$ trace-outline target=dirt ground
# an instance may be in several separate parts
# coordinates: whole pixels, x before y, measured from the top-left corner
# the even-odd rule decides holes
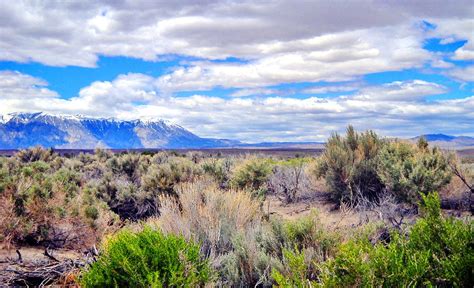
[[[264,212],[272,215],[276,215],[285,219],[296,219],[308,215],[313,211],[317,212],[320,221],[323,226],[334,229],[346,227],[354,227],[359,225],[368,221],[377,221],[379,216],[374,213],[366,213],[362,214],[349,208],[343,207],[337,210],[335,204],[328,201],[328,193],[317,193],[310,198],[304,198],[299,200],[294,203],[286,203],[276,196],[272,195],[268,196],[264,204]]]
[[[45,250],[41,248],[33,247],[22,247],[18,249],[24,262],[43,261],[49,260],[49,258],[44,254]],[[52,256],[59,260],[73,259],[81,257],[81,253],[77,251],[65,250],[55,250],[50,252]],[[5,247],[0,248],[0,265],[4,261],[8,259],[19,260],[19,258],[15,246],[8,249]]]

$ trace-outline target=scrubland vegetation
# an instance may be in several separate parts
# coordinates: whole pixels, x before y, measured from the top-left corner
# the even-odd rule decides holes
[[[474,162],[432,147],[422,139],[415,143],[384,139],[370,131],[358,133],[350,126],[345,136],[331,135],[323,155],[288,159],[276,156],[252,155],[233,157],[208,156],[205,151],[182,154],[174,152],[116,154],[103,150],[71,157],[62,157],[49,150],[38,148],[21,151],[9,158],[0,158],[0,239],[6,248],[32,246],[83,251],[97,245],[99,254],[74,273],[74,284],[86,287],[272,287],[413,287],[424,286],[453,287],[471,287],[474,282],[474,231],[471,200],[474,175]],[[325,225],[322,220],[326,216],[315,208],[303,216],[287,219],[268,209],[268,200],[279,201],[288,206],[321,196],[336,211],[349,211],[365,220],[356,225]]]

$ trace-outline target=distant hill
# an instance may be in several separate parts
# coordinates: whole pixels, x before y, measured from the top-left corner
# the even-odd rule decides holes
[[[38,146],[68,149],[89,149],[100,148],[128,149],[151,148],[202,148],[225,147],[240,145],[239,141],[221,139],[201,138],[180,126],[161,120],[142,121],[142,120],[125,121],[113,119],[102,119],[79,116],[59,115],[54,115],[43,113],[13,113],[6,115],[0,116],[0,149],[17,149]]]
[[[277,149],[281,148],[296,149],[320,149],[324,148],[325,143],[323,142],[262,142],[260,143],[243,143],[239,144],[237,148],[246,148],[253,149],[251,148],[262,149]]]
[[[456,136],[441,134],[427,134],[412,138],[412,140],[416,141],[421,137],[423,137],[432,145],[438,146],[442,148],[451,149],[469,148],[474,147],[474,137],[464,136]]]

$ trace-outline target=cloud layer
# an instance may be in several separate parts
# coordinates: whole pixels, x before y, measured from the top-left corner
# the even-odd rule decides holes
[[[354,39],[360,38],[360,47],[366,47],[361,55],[375,53],[370,46],[371,42],[350,33],[340,35],[343,31],[363,31],[410,24],[419,19],[443,21],[437,34],[452,38],[472,39],[472,26],[473,6],[471,1],[332,1],[278,1],[272,2],[234,1],[108,1],[102,4],[92,1],[3,1],[0,5],[0,41],[2,48],[0,59],[18,61],[32,60],[50,65],[71,65],[94,66],[98,55],[117,55],[135,57],[150,60],[165,54],[181,54],[211,59],[233,57],[252,59],[260,58],[262,54],[272,55],[283,52],[317,51],[314,56],[319,59],[330,59],[340,52],[332,50],[338,42],[343,50],[347,43],[354,45]],[[392,37],[404,42],[403,48],[411,48],[410,28],[399,30],[400,37]],[[472,43],[458,52],[457,58],[472,58]]]
[[[370,86],[362,88],[356,94],[329,98],[313,97],[302,99],[272,96],[261,98],[234,98],[226,99],[201,95],[195,95],[188,97],[162,96],[156,94],[156,79],[142,74],[134,74],[122,75],[113,81],[95,82],[81,90],[78,97],[67,99],[42,95],[54,93],[43,86],[36,86],[43,81],[19,73],[1,72],[1,78],[6,74],[12,80],[0,82],[0,95],[8,93],[12,97],[0,99],[0,114],[15,111],[42,111],[56,113],[83,114],[104,117],[117,117],[125,119],[134,119],[140,117],[156,117],[168,119],[190,129],[198,135],[239,139],[246,141],[323,141],[331,131],[341,131],[350,122],[357,127],[374,129],[386,135],[399,136],[411,136],[428,131],[436,131],[453,134],[472,134],[472,123],[474,123],[474,96],[465,99],[429,101],[429,96],[445,92],[446,88],[438,84],[419,80],[395,82],[380,86]],[[10,83],[30,78],[30,83],[21,90],[11,91]],[[37,91],[36,96],[20,100],[25,91]]]

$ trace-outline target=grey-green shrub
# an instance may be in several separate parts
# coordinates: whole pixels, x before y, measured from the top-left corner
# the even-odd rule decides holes
[[[224,188],[228,186],[228,183],[230,179],[231,169],[233,165],[232,161],[227,158],[223,159],[210,159],[202,163],[201,165],[203,172],[209,175],[218,183],[220,187]]]
[[[401,200],[415,203],[420,200],[420,193],[425,194],[432,191],[437,191],[446,185],[450,182],[452,173],[448,164],[448,159],[441,152],[438,148],[428,148],[426,143],[420,141],[418,145],[402,142],[390,142],[382,148],[379,154],[378,168],[377,173],[387,187],[388,191]]]
[[[437,191],[449,183],[451,178],[451,172],[448,164],[448,160],[438,148],[429,148],[427,142],[423,138],[415,145],[397,140],[389,141],[381,139],[372,131],[367,131],[363,133],[358,133],[349,125],[345,137],[335,134],[328,139],[325,151],[318,161],[317,175],[324,178],[335,202],[344,202],[352,205],[361,203],[361,200],[375,202],[385,190],[394,195],[400,201],[404,201],[415,204],[420,198],[420,193],[425,194],[431,191]]]
[[[289,160],[277,162],[273,168],[273,172],[268,181],[268,188],[269,192],[279,195],[284,196],[285,202],[290,203],[296,201],[301,194],[308,194],[311,190],[310,180],[307,173],[307,164],[310,160],[306,158],[295,158]]]
[[[324,178],[335,202],[344,202],[353,205],[358,203],[362,197],[371,200],[376,199],[384,187],[384,185],[377,172],[377,156],[384,143],[373,131],[367,131],[363,133],[357,133],[352,126],[348,126],[345,138],[335,133],[328,139],[325,150],[319,161],[317,172],[318,176]]]
[[[250,191],[254,196],[261,197],[265,196],[266,190],[266,183],[272,171],[271,163],[266,159],[252,158],[254,159],[248,159],[243,162],[234,169],[231,180],[231,186],[240,189],[245,189]]]

